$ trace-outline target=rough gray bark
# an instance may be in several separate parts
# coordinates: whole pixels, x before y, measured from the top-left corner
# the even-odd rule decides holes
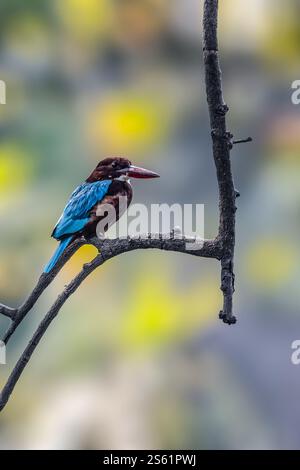
[[[222,89],[222,79],[219,58],[217,33],[218,15],[218,0],[206,0],[204,7],[203,25],[204,37],[203,50],[204,54],[205,74],[206,90],[210,119],[212,142],[213,140],[213,153],[217,174],[219,190],[219,208],[220,212],[219,227],[219,232],[218,236],[222,243],[221,274],[221,288],[224,298],[223,309],[220,313],[220,317],[225,323],[234,324],[236,320],[232,313],[232,298],[234,291],[234,274],[233,270],[234,262],[235,232],[235,226],[236,198],[239,194],[235,190],[231,168],[230,155],[230,151],[233,145],[233,135],[227,131],[226,122],[226,115],[229,110],[228,106],[224,101]]]
[[[60,294],[38,327],[12,372],[0,395],[0,411],[4,408],[16,384],[39,342],[66,301],[92,272],[107,261],[123,253],[140,249],[156,249],[179,252],[201,257],[212,258],[221,261],[221,289],[224,297],[223,308],[219,315],[226,324],[233,324],[237,321],[232,312],[232,299],[234,291],[234,276],[233,267],[235,240],[235,225],[236,199],[239,194],[235,191],[231,169],[230,154],[233,144],[237,143],[248,142],[251,138],[235,141],[232,134],[227,131],[226,122],[226,115],[228,108],[223,99],[221,72],[219,63],[217,33],[218,7],[218,0],[205,0],[203,21],[204,41],[204,61],[206,89],[210,120],[214,162],[216,167],[219,190],[219,208],[220,214],[218,236],[213,240],[205,240],[197,250],[187,250],[186,244],[195,241],[187,238],[178,239],[173,232],[168,239],[160,234],[155,237],[150,233],[146,239],[134,238],[107,240],[102,241],[98,239],[86,240],[82,238],[75,241],[65,252],[51,273],[47,274],[42,274],[36,286],[23,305],[15,309],[0,304],[0,314],[11,318],[11,324],[4,336],[3,340],[6,344],[22,321],[31,310],[39,298],[73,254],[84,244],[93,244],[98,250],[99,254],[89,263],[83,266],[82,270]]]
[[[209,258],[213,258],[220,260],[222,256],[221,248],[221,244],[219,240],[205,240],[199,245],[199,249],[187,250],[186,245],[190,243],[195,243],[196,239],[191,239],[184,237],[181,239],[174,237],[174,232],[168,237],[159,234],[155,235],[151,234],[146,239],[140,238],[117,239],[113,240],[107,239],[102,241],[97,238],[87,240],[82,237],[74,241],[64,253],[52,271],[48,274],[43,273],[40,277],[37,284],[25,302],[19,308],[13,309],[4,305],[0,304],[0,313],[8,317],[12,320],[11,324],[4,336],[2,340],[6,345],[16,329],[25,317],[31,310],[44,291],[51,283],[73,254],[83,245],[88,244],[95,246],[101,253],[104,250],[112,254],[108,259],[123,253],[140,249],[159,249],[167,251],[174,251]]]

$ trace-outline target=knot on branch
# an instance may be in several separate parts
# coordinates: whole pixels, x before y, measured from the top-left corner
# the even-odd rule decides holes
[[[220,311],[219,315],[219,319],[221,319],[222,320],[224,324],[231,325],[233,325],[237,323],[237,319],[236,317],[232,315],[227,315],[229,314],[222,312],[224,311]]]
[[[229,112],[229,108],[227,104],[226,103],[219,105],[216,109],[216,113],[219,115],[224,116]]]
[[[233,134],[230,132],[224,131],[226,132],[221,132],[217,129],[212,129],[211,134],[212,138],[215,140],[223,141],[227,146],[230,151],[233,147]],[[220,106],[223,107],[223,106],[224,105]]]

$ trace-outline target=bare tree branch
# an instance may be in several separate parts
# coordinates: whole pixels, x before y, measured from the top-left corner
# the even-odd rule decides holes
[[[235,216],[236,208],[235,204],[237,195],[234,186],[230,158],[230,154],[232,134],[227,131],[226,122],[226,114],[229,109],[223,98],[221,72],[219,60],[217,32],[218,16],[218,0],[205,0],[203,21],[204,41],[203,49],[204,53],[205,77],[207,98],[210,118],[211,132],[213,143],[213,153],[217,174],[219,189],[219,207],[220,211],[219,228],[219,236],[222,241],[223,250],[223,254],[221,262],[222,266],[221,276],[222,280],[221,287],[224,297],[223,309],[220,313],[220,317],[225,323],[232,324],[236,322],[236,318],[232,315],[232,298],[234,290],[234,279],[233,266],[235,239]]]
[[[201,257],[214,258],[220,260],[222,256],[220,240],[205,240],[201,243],[197,240],[185,237],[179,238],[174,237],[174,232],[168,236],[160,234],[150,234],[145,238],[132,238],[109,240],[110,239],[102,240],[95,238],[88,240],[82,237],[74,241],[64,253],[57,263],[55,267],[49,274],[43,273],[40,277],[37,284],[23,305],[16,309],[11,309],[7,306],[3,306],[3,314],[12,318],[12,323],[3,337],[2,340],[6,345],[17,328],[36,303],[44,291],[56,277],[66,263],[79,248],[87,244],[95,246],[100,253],[104,249],[108,249],[115,255],[139,249],[144,249],[155,248],[168,251],[175,251]],[[194,245],[193,249],[186,249],[192,242]]]
[[[80,247],[86,244],[86,239],[80,238],[73,242],[63,254],[57,263],[55,267],[49,274],[43,273],[40,277],[36,285],[33,290],[23,304],[18,308],[14,309],[10,309],[10,315],[6,315],[11,318],[12,322],[10,326],[2,339],[2,340],[6,345],[16,329],[25,317],[31,310],[42,294],[55,278],[60,271],[66,263]],[[1,307],[5,309],[9,309],[9,307],[3,306]],[[2,312],[0,306],[0,314]]]
[[[195,243],[195,239],[175,239],[174,232],[167,239],[160,234],[154,239],[149,237],[146,239],[136,238],[119,239],[111,240],[107,239],[102,242],[97,239],[90,240],[90,243],[97,247],[101,251],[91,262],[84,265],[82,270],[69,284],[58,297],[38,327],[12,372],[0,395],[0,411],[4,408],[13,390],[23,371],[30,359],[35,349],[50,325],[55,318],[66,301],[78,288],[87,277],[97,268],[102,265],[107,261],[123,253],[141,249],[159,249],[169,251],[183,252],[203,257],[220,259],[222,255],[219,242],[217,241],[206,241],[196,250],[186,250],[186,243]]]
[[[72,293],[74,293],[86,277],[91,273],[105,261],[105,254],[101,253],[90,263],[85,265],[82,270],[64,290],[58,297],[57,299],[38,327],[32,338],[28,344],[13,370],[0,394],[0,412],[4,408],[16,384],[39,342],[63,305]]]
[[[101,240],[95,238],[88,240],[81,238],[73,242],[63,255],[53,270],[48,274],[42,274],[36,286],[23,305],[16,309],[0,304],[0,313],[12,319],[11,325],[3,337],[3,341],[7,343],[19,325],[35,304],[39,298],[73,254],[82,246],[86,244],[94,245],[98,250],[99,254],[89,263],[84,265],[81,271],[60,294],[38,327],[12,372],[0,395],[0,411],[4,408],[15,386],[38,344],[66,301],[92,272],[107,261],[123,253],[141,249],[156,249],[179,252],[201,257],[212,258],[221,261],[221,289],[224,297],[223,308],[219,315],[226,324],[233,324],[237,321],[232,312],[232,301],[234,290],[234,277],[233,267],[235,240],[235,223],[236,199],[239,195],[234,186],[231,168],[230,154],[233,144],[250,141],[251,138],[235,142],[231,133],[227,131],[226,122],[226,114],[229,109],[223,98],[221,73],[219,61],[217,33],[218,7],[218,0],[205,0],[203,21],[204,41],[204,60],[206,91],[209,111],[213,149],[213,155],[216,168],[219,191],[219,225],[218,236],[213,240],[205,240],[200,245],[195,247],[196,239],[178,238],[173,230],[169,237],[160,235],[148,234],[146,238],[107,239]]]
[[[14,309],[2,304],[0,304],[0,314],[4,315],[4,316],[8,317],[13,320],[15,315],[16,309]]]

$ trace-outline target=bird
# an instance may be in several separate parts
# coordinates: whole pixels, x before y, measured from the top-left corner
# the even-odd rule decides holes
[[[51,235],[59,244],[51,259],[44,268],[44,273],[50,273],[53,269],[67,247],[76,239],[83,236],[87,239],[96,235],[97,225],[105,217],[101,212],[101,208],[108,204],[114,208],[116,214],[112,223],[116,222],[124,213],[132,201],[133,192],[132,187],[130,182],[130,178],[138,178],[142,179],[155,178],[159,177],[158,173],[133,165],[128,159],[121,157],[109,157],[99,162],[88,178],[73,191]],[[126,204],[119,204],[120,197],[126,197]],[[107,223],[104,228],[105,232],[111,224]]]

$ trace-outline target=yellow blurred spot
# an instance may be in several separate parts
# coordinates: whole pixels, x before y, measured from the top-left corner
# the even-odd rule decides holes
[[[216,283],[209,280],[197,280],[191,285],[180,290],[177,289],[170,277],[169,273],[160,268],[159,273],[154,269],[147,267],[135,282],[132,290],[128,295],[129,301],[122,314],[123,320],[120,329],[121,343],[126,350],[146,349],[155,346],[163,345],[179,338],[183,338],[192,333],[195,329],[199,330],[216,316],[219,307],[220,293]]]
[[[264,53],[265,59],[275,63],[286,64],[298,67],[298,62],[300,49],[299,48],[299,36],[298,7],[295,2],[293,6],[292,2],[289,8],[282,8],[282,2],[277,2],[273,8],[268,8],[268,21],[265,21],[264,26],[264,32],[265,36],[262,45],[262,50]],[[281,68],[282,72],[286,70],[289,75],[291,71],[288,67]]]
[[[31,160],[29,160],[28,155],[19,147],[12,143],[8,143],[0,145],[0,188],[1,204],[6,197],[10,199],[13,194],[16,198],[28,183],[32,172],[32,167]]]
[[[105,154],[124,154],[142,150],[156,143],[165,135],[167,122],[165,108],[155,100],[136,97],[137,96],[116,96],[98,104],[91,114],[88,120],[88,132],[92,142],[95,146],[101,148]]]
[[[111,8],[110,1],[104,0],[66,0],[62,1],[57,1],[57,7],[58,13],[68,33],[72,35],[76,39],[89,42],[97,39],[109,24],[109,15]]]
[[[65,267],[63,272],[64,272],[65,279],[69,279],[74,277],[82,268],[84,264],[89,262],[97,255],[98,251],[94,246],[90,245],[85,245],[79,249],[72,257],[68,262]]]
[[[282,284],[287,282],[292,277],[297,266],[296,258],[297,254],[295,250],[291,245],[289,240],[281,239],[265,239],[256,243],[251,247],[246,259],[246,268],[251,281],[263,289],[278,289]]]

